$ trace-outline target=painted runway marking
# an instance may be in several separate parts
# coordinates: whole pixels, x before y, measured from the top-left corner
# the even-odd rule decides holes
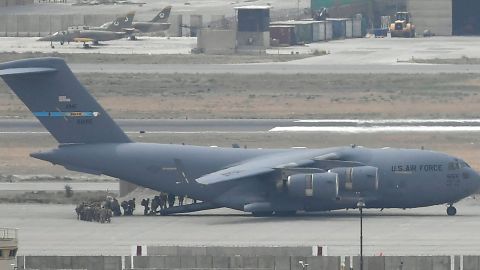
[[[268,131],[273,132],[318,132],[341,133],[388,133],[411,132],[480,132],[480,126],[382,126],[360,127],[353,126],[349,127],[341,126],[290,126],[288,127],[276,127]]]
[[[368,124],[389,124],[408,123],[412,124],[433,123],[446,123],[469,124],[467,123],[474,124],[480,124],[480,119],[368,119],[364,120],[354,119],[312,119],[308,120],[295,120],[294,123],[345,123]]]

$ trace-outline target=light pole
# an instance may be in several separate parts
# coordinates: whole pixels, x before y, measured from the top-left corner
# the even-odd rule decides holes
[[[363,209],[365,206],[363,199],[359,199],[357,206],[360,212],[360,270],[363,270]]]

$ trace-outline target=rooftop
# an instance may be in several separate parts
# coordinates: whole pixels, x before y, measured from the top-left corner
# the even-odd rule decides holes
[[[0,241],[2,240],[6,240],[17,239],[18,237],[18,229],[14,228],[0,228]]]
[[[258,6],[253,5],[249,6],[244,6],[236,7],[233,9],[240,10],[249,10],[262,9],[266,10],[264,9],[271,9],[271,6]]]

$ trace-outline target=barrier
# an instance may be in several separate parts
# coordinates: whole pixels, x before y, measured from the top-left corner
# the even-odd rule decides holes
[[[341,270],[341,257],[337,256],[211,256],[207,255],[189,256],[177,256],[169,255],[167,256],[90,256],[17,256],[17,263],[18,269],[78,269],[101,270],[146,269],[246,269],[304,270],[304,265],[309,265],[305,269]],[[452,265],[452,257],[448,256],[364,256],[364,270],[455,270],[459,269],[468,270],[480,270],[480,256],[463,256],[463,264],[461,264],[461,256],[455,256]],[[353,260],[353,270],[360,270],[359,257],[355,256]],[[345,269],[349,269],[350,263],[350,257],[346,256],[344,261]]]

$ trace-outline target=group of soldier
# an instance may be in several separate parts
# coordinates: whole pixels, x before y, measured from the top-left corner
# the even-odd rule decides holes
[[[93,222],[93,221],[101,223],[110,223],[112,215],[112,210],[106,207],[103,202],[93,202],[89,203],[83,202],[77,206],[75,210],[77,215],[77,219],[79,220]]]
[[[151,199],[149,198],[141,200],[141,204],[144,208],[144,215],[154,215],[158,214],[162,210],[173,207],[175,204],[176,199],[178,196],[178,204],[179,206],[183,206],[185,198],[183,195],[177,196],[173,194],[169,194],[162,192],[160,194]]]
[[[120,203],[117,199],[110,196],[108,196],[105,201],[99,202],[83,202],[77,206],[75,210],[77,215],[78,220],[94,222],[93,221],[104,223],[111,223],[111,216],[122,216],[122,212],[121,209],[123,209],[123,216],[132,216],[136,205],[135,197],[129,200],[125,200]],[[162,210],[175,206],[176,199],[178,198],[178,205],[180,206],[184,205],[185,196],[175,196],[174,194],[169,194],[162,192],[153,198],[142,199],[141,204],[144,208],[144,215],[157,215]]]

